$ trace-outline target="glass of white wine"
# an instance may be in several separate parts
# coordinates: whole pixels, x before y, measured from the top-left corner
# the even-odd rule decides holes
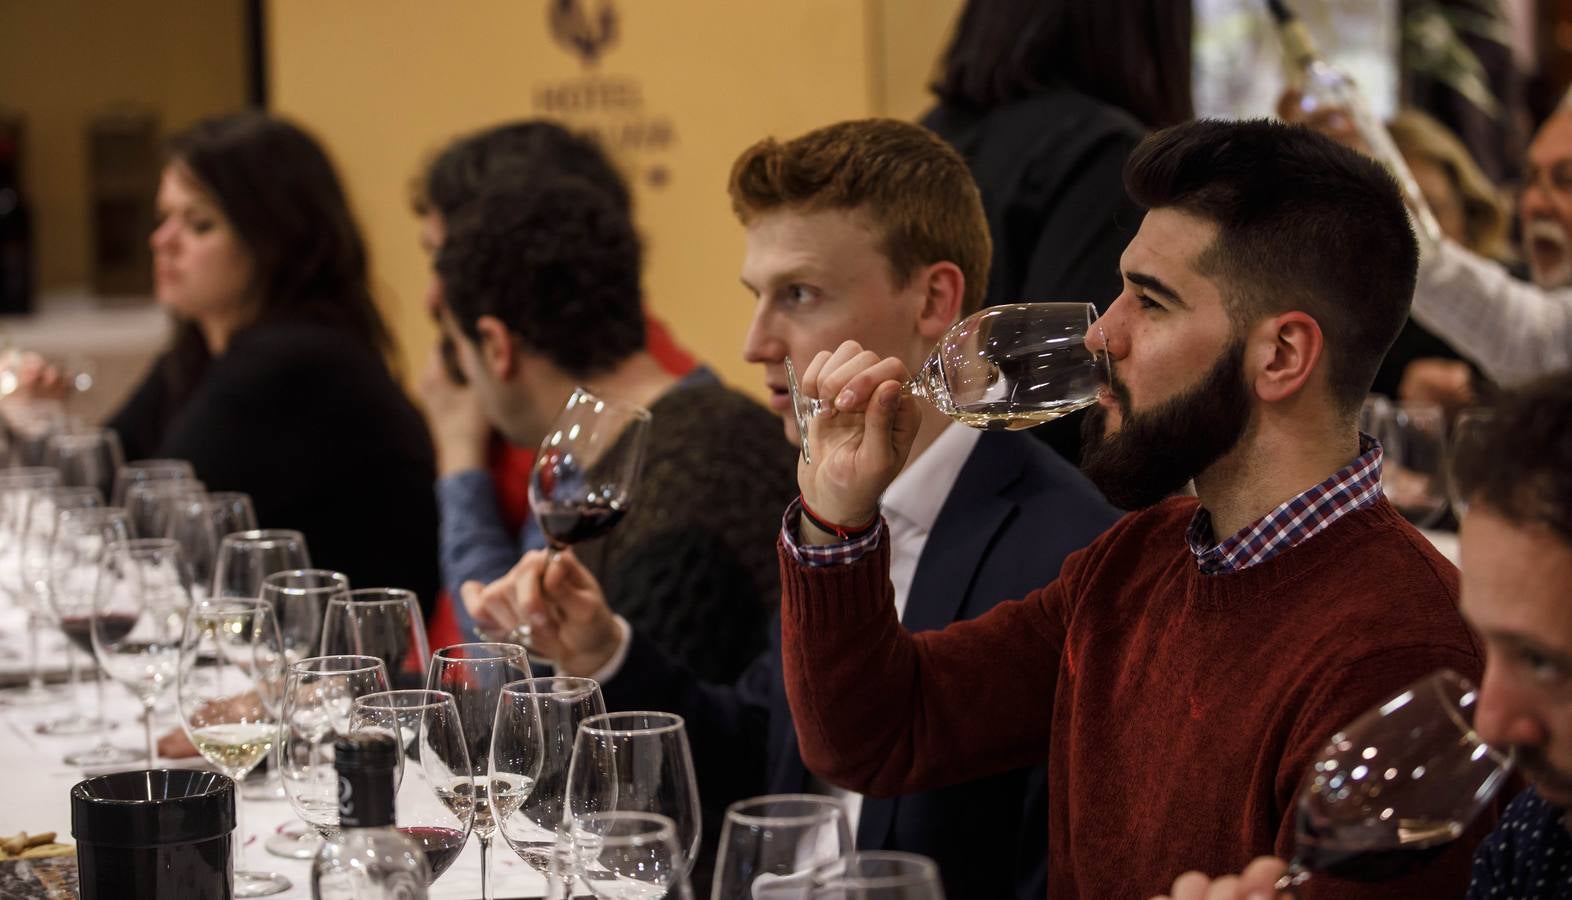
[[[238,783],[270,752],[279,734],[285,656],[276,617],[267,600],[245,598],[222,598],[192,607],[185,624],[180,651],[177,690],[180,717],[187,736],[205,759]],[[238,897],[268,896],[289,889],[289,880],[274,873],[244,870],[245,834],[241,815],[242,803],[236,803],[234,894]]]
[[[1094,404],[1110,376],[1106,354],[1086,347],[1087,334],[1098,328],[1098,312],[1091,303],[1060,302],[1011,304],[987,307],[961,320],[949,329],[917,372],[903,388],[961,423],[985,430],[1019,430],[1045,423]],[[826,410],[827,401],[802,396],[793,364],[788,357],[785,366],[805,460],[812,462],[808,441],[808,421]]]

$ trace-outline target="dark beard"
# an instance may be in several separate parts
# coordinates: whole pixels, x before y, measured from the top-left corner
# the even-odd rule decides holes
[[[1199,384],[1146,413],[1132,414],[1128,390],[1114,372],[1109,387],[1120,407],[1121,425],[1116,434],[1106,434],[1106,407],[1093,406],[1083,423],[1082,471],[1115,507],[1128,510],[1150,507],[1183,488],[1185,484],[1236,446],[1249,420],[1250,393],[1242,373],[1244,342],[1234,341]]]

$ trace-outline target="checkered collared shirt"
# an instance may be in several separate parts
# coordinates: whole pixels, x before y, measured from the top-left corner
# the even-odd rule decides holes
[[[802,565],[814,567],[853,563],[878,546],[888,528],[881,515],[879,525],[866,534],[847,541],[824,545],[812,545],[801,543],[798,538],[798,526],[801,520],[802,502],[800,496],[789,504],[783,516],[782,533],[785,545],[795,560]]]
[[[1187,541],[1202,574],[1221,574],[1240,571],[1261,563],[1319,533],[1346,514],[1370,505],[1382,496],[1381,476],[1383,452],[1379,443],[1368,435],[1360,433],[1360,456],[1322,482],[1287,501],[1253,524],[1215,545],[1210,514],[1204,507],[1197,509],[1187,531]]]

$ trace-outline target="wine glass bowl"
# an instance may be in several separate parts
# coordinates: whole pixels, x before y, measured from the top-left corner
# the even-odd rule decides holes
[[[672,820],[666,816],[645,812],[609,811],[593,813],[575,820],[572,837],[575,865],[582,881],[598,900],[658,900],[665,897],[683,876],[686,869]]]
[[[932,860],[917,854],[887,851],[862,851],[849,854],[823,867],[817,875],[811,890],[794,892],[789,895],[814,900],[945,900],[937,865]]]
[[[323,621],[321,650],[323,654],[357,654],[377,657],[385,662],[393,688],[411,689],[425,687],[430,653],[418,599],[412,591],[392,588],[363,588],[338,593],[329,597]]]
[[[562,822],[568,772],[577,728],[586,718],[606,712],[598,683],[584,677],[554,676],[516,681],[505,686],[499,700],[490,767],[493,781],[534,777],[533,787],[519,803],[496,809],[497,828],[521,860],[545,875],[550,869],[559,826]]]
[[[644,407],[604,399],[577,387],[552,424],[538,450],[529,485],[530,506],[542,531],[555,549],[599,537],[611,529],[627,511],[640,471],[651,414]]]
[[[806,884],[815,870],[852,852],[854,847],[844,807],[835,798],[823,795],[785,794],[751,798],[734,803],[727,809],[722,831],[712,900],[747,900],[788,890],[792,884]]]
[[[1436,524],[1445,512],[1447,501],[1445,490],[1447,455],[1444,412],[1438,405],[1425,403],[1395,403],[1378,395],[1370,395],[1360,413],[1360,429],[1376,438],[1383,447],[1382,489],[1390,503],[1411,523],[1422,529]]]
[[[280,769],[286,797],[302,820],[317,830],[323,838],[332,836],[338,829],[338,778],[334,768],[333,744],[338,737],[348,733],[355,698],[388,690],[387,672],[382,661],[373,657],[342,655],[305,658],[290,664],[285,680],[280,732]]]
[[[1469,498],[1463,494],[1458,467],[1459,460],[1477,446],[1488,436],[1495,420],[1494,411],[1487,407],[1471,407],[1461,411],[1453,422],[1448,447],[1446,471],[1446,482],[1448,497],[1456,518],[1460,520],[1467,510]]]
[[[1296,852],[1288,872],[1279,883],[1280,891],[1295,888],[1317,871],[1340,878],[1373,880],[1397,875],[1439,851],[1462,834],[1503,783],[1511,765],[1510,757],[1482,742],[1472,725],[1479,694],[1472,684],[1455,672],[1441,669],[1364,714],[1332,737],[1307,774],[1298,798]]]
[[[902,389],[963,424],[986,430],[1019,430],[1054,420],[1094,404],[1111,375],[1106,353],[1088,348],[1086,336],[1099,328],[1096,307],[1088,303],[1022,303],[987,307],[955,323],[940,340],[916,374],[906,382]],[[827,400],[803,396],[794,365],[788,356],[784,364],[805,461],[812,462],[808,439],[810,421],[827,410]]]

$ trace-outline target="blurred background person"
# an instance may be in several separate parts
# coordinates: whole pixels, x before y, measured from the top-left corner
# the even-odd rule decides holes
[[[425,427],[388,366],[389,336],[373,301],[365,248],[331,161],[313,138],[292,123],[260,113],[249,112],[202,120],[171,138],[157,196],[158,223],[151,236],[157,300],[178,322],[172,344],[109,423],[120,435],[127,459],[167,457],[189,460],[208,489],[249,492],[261,526],[299,529],[306,535],[314,564],[346,573],[356,586],[393,586],[414,590],[429,607],[437,586],[433,451]]]
[[[971,0],[962,8],[931,88],[939,102],[920,121],[961,152],[980,188],[994,248],[985,305],[1031,301],[1089,301],[1104,309],[1119,292],[1118,259],[1140,224],[1142,212],[1125,194],[1121,172],[1126,158],[1147,132],[1193,118],[1190,72],[1191,3],[1141,0],[1134,5],[1080,0]],[[1081,413],[1032,430],[1069,460],[1079,460]]]

